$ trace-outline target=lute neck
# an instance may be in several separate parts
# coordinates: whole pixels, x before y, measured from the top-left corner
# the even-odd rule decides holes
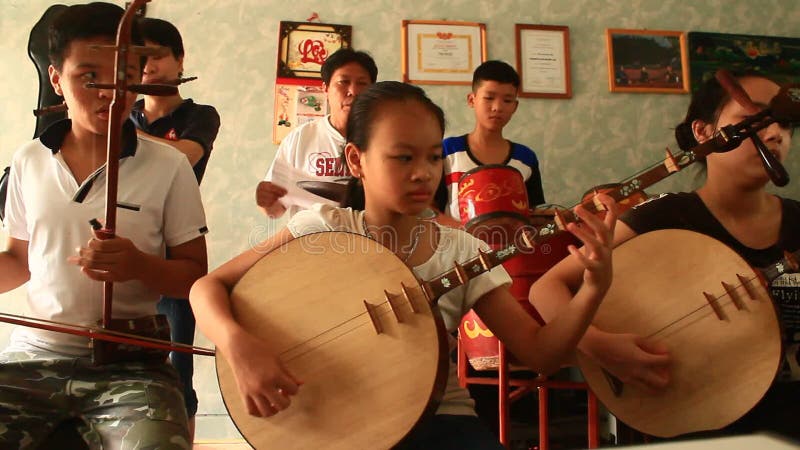
[[[675,157],[667,147],[665,158],[659,163],[621,182],[613,187],[603,189],[603,192],[617,202],[624,200],[636,194],[690,165],[697,160],[696,152],[691,151],[683,152]],[[572,211],[573,208],[567,211],[556,211],[554,221],[537,227],[534,240],[537,244],[565,230],[567,223],[579,221]],[[604,205],[598,201],[595,196],[578,204],[593,214],[605,211]]]
[[[554,220],[538,227],[521,228],[513,244],[501,250],[486,252],[481,251],[478,256],[462,264],[456,263],[453,269],[429,281],[420,280],[421,288],[430,302],[436,303],[440,297],[451,290],[464,285],[471,279],[490,270],[494,267],[521,253],[534,251],[538,245],[565,230],[568,223],[578,221],[577,216],[571,211],[556,211]],[[658,164],[624,181],[609,191],[603,191],[616,201],[622,200],[660,181],[696,161],[694,152],[683,152],[677,158],[667,149],[665,159]],[[606,210],[602,204],[594,198],[581,203],[583,207],[594,214]]]
[[[665,159],[648,169],[623,181],[619,185],[609,189],[604,189],[604,193],[619,202],[655,184],[713,152],[728,151],[739,146],[742,140],[771,121],[766,112],[751,116],[738,124],[724,127],[709,140],[675,156],[667,147]],[[423,290],[429,302],[436,303],[441,296],[455,288],[464,285],[471,279],[485,272],[524,251],[533,251],[537,245],[564,231],[568,223],[579,221],[571,209],[567,211],[556,211],[554,220],[538,227],[523,228],[520,233],[521,239],[514,239],[515,243],[502,250],[491,252],[481,252],[478,257],[472,259],[463,264],[456,263],[453,269],[434,279],[427,281],[419,280]],[[579,204],[592,213],[598,213],[605,210],[605,206],[594,197]]]
[[[769,283],[780,276],[787,273],[795,273],[800,272],[800,267],[797,262],[800,261],[800,250],[791,253],[789,252],[784,252],[784,258],[777,262],[767,267],[759,269]]]
[[[506,248],[501,250],[485,252],[481,250],[478,256],[465,262],[460,264],[456,262],[453,269],[429,281],[421,281],[420,284],[425,295],[429,302],[434,303],[438,302],[439,298],[448,292],[460,286],[466,285],[468,281],[484,273],[501,264],[511,258],[521,253],[521,249],[515,245],[511,245]]]

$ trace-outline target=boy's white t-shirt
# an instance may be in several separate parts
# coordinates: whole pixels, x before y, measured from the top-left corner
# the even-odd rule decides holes
[[[467,285],[458,287],[448,292],[439,299],[438,304],[449,338],[450,349],[454,350],[456,342],[452,334],[459,326],[462,318],[472,307],[479,298],[497,287],[510,285],[512,280],[502,266],[497,266],[490,271],[471,279]],[[478,250],[489,251],[488,244],[461,230],[439,226],[439,234],[440,238],[436,252],[429,260],[411,269],[417,277],[424,280],[430,280],[454,268],[453,262],[463,263],[478,256]],[[316,232],[335,231],[344,231],[366,235],[363,225],[363,211],[359,211],[319,204],[309,209],[298,212],[286,226],[295,238]],[[456,365],[451,363],[449,370],[446,392],[435,414],[466,415],[475,415],[474,402],[470,397],[468,391],[458,385]]]
[[[105,187],[106,177],[104,165],[97,177],[91,176],[79,186],[57,148],[53,150],[37,139],[24,145],[14,154],[8,188],[5,223],[10,237],[28,242],[28,264],[31,276],[27,284],[27,300],[30,313],[34,318],[96,327],[102,317],[103,283],[89,279],[76,265],[67,262],[68,257],[76,254],[76,248],[85,246],[93,236],[89,221],[94,218],[102,221],[105,216]],[[180,245],[207,233],[204,211],[197,182],[186,156],[165,144],[138,138],[134,154],[121,158],[119,168],[118,201],[116,235],[130,239],[141,252],[164,257],[166,247]],[[31,346],[69,355],[81,356],[89,353],[87,338],[19,326],[12,334],[10,348]],[[160,294],[149,289],[140,281],[114,282],[112,312],[114,318],[132,318],[154,314]],[[47,142],[62,142],[46,133],[64,133],[70,128],[67,123],[47,130],[42,138]],[[78,202],[74,197],[83,186],[86,196]]]

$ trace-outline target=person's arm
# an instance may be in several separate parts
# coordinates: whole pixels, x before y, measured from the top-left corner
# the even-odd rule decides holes
[[[158,137],[149,134],[137,128],[137,134],[141,135],[149,139],[169,145],[175,148],[186,156],[193,167],[206,154],[204,148],[196,141],[189,139],[171,140]]]
[[[269,181],[262,181],[258,183],[255,194],[257,204],[264,214],[271,218],[280,218],[286,211],[286,207],[278,200],[282,197],[286,195],[287,191],[286,189]]]
[[[266,254],[293,238],[288,229],[284,228],[267,240],[231,260],[197,281],[191,289],[190,300],[199,328],[217,346],[217,350],[225,354],[232,367],[240,392],[250,414],[258,416],[270,416],[289,406],[290,402],[289,397],[297,392],[299,383],[283,366],[268,344],[244,330],[233,318],[230,306],[230,294],[234,286],[248,270]]]
[[[569,224],[567,229],[585,243],[581,249],[570,246],[569,251],[581,268],[580,275],[583,282],[575,294],[570,296],[557,315],[542,327],[529,315],[524,313],[506,288],[495,289],[479,299],[473,308],[482,320],[519,360],[539,373],[548,374],[557,371],[572,353],[589,325],[611,283],[612,269],[611,252],[616,218],[613,201],[608,196],[601,196],[602,201],[611,210],[603,221],[579,206],[574,211],[583,221],[583,225]]]
[[[529,207],[533,208],[538,205],[544,204],[545,202],[540,171],[537,163],[536,165],[531,167],[532,172],[531,175],[525,183],[528,197]]]
[[[0,253],[0,292],[6,292],[18,287],[30,279],[28,253],[30,236],[28,230],[25,205],[21,182],[20,167],[16,160],[17,153],[10,167],[7,189],[7,197],[5,201],[5,216],[3,224],[8,235],[6,249]]]
[[[79,248],[78,255],[68,258],[69,262],[80,266],[83,273],[93,280],[100,281],[123,282],[137,279],[150,289],[162,295],[179,298],[186,298],[193,283],[207,272],[207,257],[205,237],[201,236],[179,245],[168,247],[167,252],[170,256],[166,259],[159,256],[142,252],[127,238],[117,236],[111,239],[102,240],[96,237],[91,239],[85,247]]]
[[[215,108],[207,105],[195,105],[185,123],[185,125],[178,136],[178,140],[172,140],[150,135],[143,131],[137,129],[137,133],[156,141],[170,145],[186,155],[190,163],[194,167],[206,154],[210,153],[214,142],[217,136],[220,125],[220,118]]]
[[[0,292],[6,292],[16,288],[29,280],[30,274],[28,264],[28,241],[8,237],[6,249],[0,253]]]
[[[663,347],[649,343],[642,337],[631,334],[609,333],[590,325],[585,334],[578,344],[577,349],[626,383],[633,383],[639,386],[652,389],[664,388],[669,380],[667,370],[670,359]],[[547,322],[560,315],[569,305],[574,293],[579,292],[583,284],[581,264],[571,254],[548,271],[532,285],[530,293],[530,301]],[[622,221],[616,224],[613,243],[614,247],[636,236],[635,232]]]
[[[255,194],[257,206],[266,215],[271,218],[279,218],[286,212],[287,208],[279,199],[288,193],[284,187],[272,182],[277,160],[289,167],[294,167],[293,158],[294,160],[295,145],[301,140],[299,136],[303,129],[299,128],[289,133],[281,142],[277,150],[275,157],[270,166],[263,180],[258,183]]]

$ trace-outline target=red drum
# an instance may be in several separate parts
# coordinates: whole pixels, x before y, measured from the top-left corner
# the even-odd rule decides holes
[[[512,278],[511,292],[525,310],[541,324],[545,323],[538,312],[528,301],[529,291],[532,284],[548,270],[569,254],[567,248],[570,244],[578,246],[583,244],[569,232],[562,232],[543,242],[531,252],[524,253],[508,260],[503,265]],[[461,342],[470,363],[476,370],[497,370],[499,366],[498,340],[472,310],[463,317],[460,329]],[[621,213],[647,199],[647,194],[642,191],[636,191],[618,203],[618,212]],[[535,210],[530,212],[532,218],[531,222],[542,225],[546,222],[552,222],[555,210]],[[621,186],[620,184],[608,184],[598,186],[586,192],[583,197],[584,202],[589,201],[594,192],[608,192]],[[504,246],[489,242],[496,249],[500,249]],[[462,220],[464,220],[464,209],[462,208]],[[460,194],[459,201],[462,207],[462,198]],[[601,212],[598,216],[603,217],[605,213]],[[515,242],[512,238],[507,242]]]
[[[458,182],[458,197],[460,217],[466,231],[488,243],[504,245],[514,241],[514,235],[519,228],[529,223],[528,215],[529,211],[526,187],[521,173],[515,168],[505,165],[484,165],[466,172]]]
[[[480,319],[474,310],[469,310],[462,318],[459,330],[460,342],[470,364],[475,370],[497,370],[499,366],[499,350],[498,345],[499,341]]]
[[[569,254],[567,245],[580,245],[580,241],[570,233],[566,232],[558,234],[541,244],[534,250],[514,257],[504,263],[504,267],[512,278],[511,293],[519,302],[525,311],[541,324],[545,322],[528,300],[531,285],[549,269]],[[459,331],[461,338],[461,344],[472,367],[477,370],[497,370],[499,366],[499,357],[498,340],[483,322],[479,318],[475,312],[470,310],[462,319]],[[494,245],[495,249],[501,249],[501,246]]]
[[[557,234],[541,243],[531,250],[524,250],[521,254],[510,259],[502,264],[511,277],[523,277],[532,276],[539,277],[569,254],[567,247],[571,245],[581,246],[581,242],[569,232],[563,232]]]

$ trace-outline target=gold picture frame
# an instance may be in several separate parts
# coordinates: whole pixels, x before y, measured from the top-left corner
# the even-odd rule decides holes
[[[417,20],[403,20],[401,34],[403,82],[418,84],[442,84],[471,85],[474,70],[486,60],[486,28],[484,23],[445,21]]]
[[[547,98],[568,99],[572,97],[569,31],[568,26],[515,24],[516,58],[517,70],[520,76],[520,85],[519,96],[531,98]]]
[[[616,92],[662,93],[684,94],[689,92],[689,75],[686,33],[679,31],[619,29],[606,29],[609,77],[609,91]]]
[[[352,27],[349,25],[280,21],[277,72],[277,78],[288,78],[321,79],[321,66],[330,54],[341,48],[351,46]]]

